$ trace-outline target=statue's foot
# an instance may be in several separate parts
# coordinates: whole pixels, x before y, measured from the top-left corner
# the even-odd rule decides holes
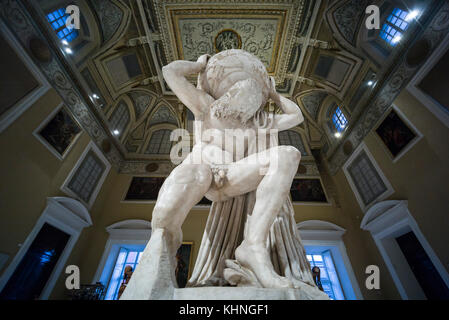
[[[274,271],[268,251],[265,247],[261,245],[249,244],[244,240],[240,246],[236,249],[235,254],[236,260],[243,266],[251,270],[256,276],[258,281],[266,288],[293,288],[294,286],[292,282],[288,279],[280,276]]]

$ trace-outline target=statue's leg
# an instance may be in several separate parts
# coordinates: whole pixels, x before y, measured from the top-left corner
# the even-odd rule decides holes
[[[162,228],[169,234],[168,244],[170,252],[174,259],[177,250],[182,242],[182,232],[181,227],[187,215],[193,206],[199,202],[210,187],[212,179],[212,173],[210,167],[205,164],[196,164],[182,163],[176,167],[165,181],[160,190],[157,201],[152,214],[152,231]]]
[[[278,275],[274,270],[268,249],[266,245],[270,228],[288,195],[294,175],[296,174],[301,155],[296,148],[289,146],[278,146],[247,158],[231,165],[228,172],[228,184],[225,189],[233,190],[228,186],[234,186],[234,192],[248,192],[256,189],[256,200],[253,212],[248,218],[246,233],[242,244],[236,249],[235,256],[241,265],[252,270],[263,286],[268,288],[285,287],[293,287],[292,281]],[[266,169],[266,173],[262,177],[259,169]],[[245,178],[247,183],[245,186]]]

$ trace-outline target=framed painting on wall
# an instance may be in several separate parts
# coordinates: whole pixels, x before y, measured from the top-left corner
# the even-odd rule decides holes
[[[61,104],[51,113],[33,133],[55,156],[62,160],[68,153],[75,142],[81,134],[81,128],[68,111]]]
[[[323,188],[321,182],[319,178],[311,178],[307,179],[294,179],[291,186],[290,192],[293,202],[303,202],[322,203],[326,203],[328,202]]]
[[[127,192],[124,198],[124,201],[156,201],[160,189],[162,185],[165,180],[165,177],[133,177]]]
[[[178,250],[176,255],[177,265],[175,271],[177,281],[179,288],[184,288],[186,285],[188,280],[191,275],[192,269],[192,258],[193,242],[185,241]]]
[[[413,126],[394,106],[387,114],[375,131],[377,135],[383,143],[394,160],[396,160],[406,152],[421,138],[421,134]]]

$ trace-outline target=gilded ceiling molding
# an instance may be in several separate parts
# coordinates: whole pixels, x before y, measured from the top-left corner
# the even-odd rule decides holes
[[[151,110],[153,106],[157,99],[157,94],[149,90],[145,89],[138,89],[132,90],[127,92],[133,101],[134,106],[137,120],[138,122],[143,117],[148,115],[149,110]]]
[[[269,67],[270,71],[274,76],[278,84],[283,84],[286,76],[290,56],[295,45],[290,39],[295,36],[303,17],[305,0],[281,0],[276,2],[265,0],[244,0],[240,1],[234,0],[224,0],[220,1],[212,0],[203,0],[193,3],[177,0],[154,0],[155,13],[160,30],[163,49],[168,62],[183,58],[184,53],[175,51],[176,48],[182,48],[179,42],[182,37],[176,32],[179,32],[178,15],[184,17],[194,16],[199,19],[203,19],[212,25],[214,20],[214,15],[217,16],[226,14],[230,17],[238,17],[242,19],[246,17],[262,19],[269,16],[273,19],[273,14],[276,12],[284,16],[281,27],[276,34],[273,44],[279,43],[278,50],[273,50],[273,65],[270,63]],[[207,44],[204,42],[204,48],[194,48],[200,50],[193,55],[204,54],[207,50]],[[235,12],[231,13],[229,8],[230,4]],[[215,50],[210,42],[210,51]],[[272,4],[276,4],[275,11]],[[253,49],[247,48],[248,52]],[[253,22],[258,20],[253,18]],[[255,44],[260,41],[254,41]]]
[[[339,33],[340,33],[344,40],[348,43],[353,47],[356,47],[357,34],[360,27],[365,16],[365,9],[371,2],[367,0],[350,0],[339,2],[328,10],[332,13],[333,22],[331,25],[331,29],[334,23],[336,28]]]
[[[118,0],[91,0],[90,3],[94,10],[98,18],[101,28],[103,39],[103,43],[108,43],[113,37],[116,41],[120,36],[116,33],[122,34],[123,29],[126,29],[124,25],[129,23],[127,18],[129,9],[122,1]]]
[[[125,161],[119,169],[119,173],[123,174],[142,175],[150,175],[146,169],[149,163],[149,161]],[[151,177],[167,177],[176,166],[169,161],[150,161],[159,164],[157,170],[151,173]]]
[[[166,103],[162,102],[161,101],[157,107],[156,105],[154,112],[149,116],[149,120],[148,125],[151,126],[157,124],[163,123],[167,123],[175,125],[179,127],[180,127],[180,124],[174,113]]]
[[[304,107],[315,122],[317,121],[317,117],[319,113],[321,105],[324,100],[328,95],[329,94],[325,91],[319,90],[315,90],[311,92],[301,96],[300,99]]]
[[[388,77],[383,83],[379,83],[376,91],[369,100],[370,102],[356,122],[349,127],[348,131],[338,147],[328,160],[328,166],[331,174],[335,175],[340,168],[346,161],[352,153],[345,154],[343,148],[346,141],[350,141],[353,146],[359,145],[394,101],[401,91],[408,83],[416,73],[422,64],[411,66],[407,64],[407,55],[412,43],[423,40],[427,40],[430,45],[430,53],[434,51],[441,41],[449,32],[449,2],[434,1],[434,6],[429,6],[427,10],[420,19],[420,24],[414,24],[408,31],[406,35],[398,46],[400,51],[397,56],[397,60],[393,64],[393,69]]]

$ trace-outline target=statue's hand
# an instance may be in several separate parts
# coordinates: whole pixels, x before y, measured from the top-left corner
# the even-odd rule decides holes
[[[201,70],[204,70],[205,66],[206,68],[207,63],[210,58],[210,55],[209,54],[205,54],[201,56],[197,59],[197,64],[198,62],[201,66]]]
[[[269,96],[273,101],[273,102],[279,106],[280,106],[280,97],[276,90],[275,78],[274,80],[274,78],[270,76],[270,89]]]

